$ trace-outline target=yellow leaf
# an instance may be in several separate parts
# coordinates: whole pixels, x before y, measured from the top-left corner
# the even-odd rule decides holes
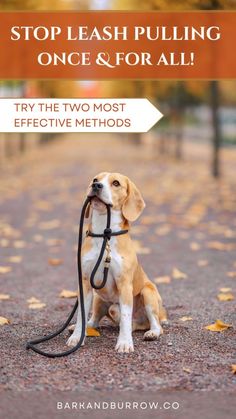
[[[74,298],[78,296],[78,293],[77,292],[64,289],[63,289],[59,295],[60,298]]]
[[[167,284],[171,282],[171,278],[168,276],[159,276],[161,277],[154,278],[153,281],[154,283],[159,284]]]
[[[12,268],[8,266],[0,266],[0,274],[3,274],[8,273],[12,271]]]
[[[192,320],[192,317],[184,316],[179,319],[179,320],[184,322]]]
[[[190,249],[193,251],[198,251],[201,247],[197,242],[193,242],[191,243],[190,244]]]
[[[22,257],[17,255],[18,256],[12,256],[8,258],[8,261],[12,263],[20,263],[22,261]]]
[[[50,258],[48,261],[48,263],[52,266],[58,266],[62,264],[63,262],[63,260],[58,258]]]
[[[207,266],[209,262],[206,260],[198,260],[197,264],[198,264],[199,267],[203,267]]]
[[[234,374],[236,374],[236,364],[232,364],[231,367],[233,375]]]
[[[0,325],[3,325],[10,324],[10,320],[4,317],[1,317],[0,315]]]
[[[229,293],[219,293],[217,297],[219,301],[229,301],[234,300],[234,298],[233,294]]]
[[[232,291],[232,288],[220,288],[220,290],[222,293],[226,293]]]
[[[33,303],[29,304],[29,308],[32,309],[40,309],[45,307],[47,305],[44,303],[38,302],[40,303]]]
[[[90,327],[87,327],[86,330],[86,336],[90,336],[99,337],[100,335],[99,331],[94,328]]]
[[[10,298],[11,297],[7,294],[0,294],[0,300],[9,300]]]
[[[40,300],[34,297],[30,297],[32,298],[27,299],[27,301],[30,305],[32,302],[32,304],[36,303],[40,303]]]
[[[188,368],[183,367],[183,371],[189,373],[191,373],[191,370]]]
[[[23,241],[21,240],[17,240],[13,242],[13,247],[16,248],[24,248],[26,245],[27,244]]]
[[[185,279],[187,278],[187,274],[186,274],[178,269],[179,268],[173,268],[172,275],[173,278],[176,279]]]
[[[227,276],[231,278],[236,278],[236,272],[234,271],[230,272],[227,272]]]
[[[218,319],[215,323],[207,326],[205,326],[205,329],[215,332],[221,332],[228,329],[228,328],[232,327],[232,325],[224,323],[224,322]]]

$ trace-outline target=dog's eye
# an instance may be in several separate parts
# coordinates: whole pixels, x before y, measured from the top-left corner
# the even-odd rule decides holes
[[[93,183],[95,183],[99,181],[97,180],[99,179],[95,178],[93,179]]]
[[[112,183],[113,185],[117,187],[120,186],[120,182],[118,180],[114,180]]]

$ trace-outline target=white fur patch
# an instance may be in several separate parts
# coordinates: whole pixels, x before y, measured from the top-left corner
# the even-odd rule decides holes
[[[109,174],[108,174],[99,182],[102,183],[103,187],[100,193],[100,198],[105,202],[110,204],[114,203],[112,201],[112,195],[111,188],[109,182]]]
[[[120,300],[120,330],[119,335],[116,346],[116,350],[119,352],[133,352],[134,348],[133,349],[132,328],[132,306],[127,305],[123,304]]]
[[[111,251],[111,261],[109,270],[108,275],[108,279],[105,287],[101,290],[95,290],[100,296],[105,301],[113,303],[118,302],[118,295],[115,280],[120,276],[122,269],[122,259],[117,250],[117,238],[112,236],[109,242]],[[85,276],[89,278],[96,263],[100,253],[102,242],[102,238],[96,238],[92,237],[92,247],[89,252],[84,255],[82,259],[82,269]],[[106,227],[106,221],[107,217],[106,214],[100,214],[97,210],[93,210],[91,220],[92,232],[98,234],[104,233],[103,232]],[[120,211],[115,210],[111,210],[111,227],[112,231],[119,231],[122,219]],[[106,255],[106,251],[103,258],[103,259],[97,272],[95,276],[95,280],[98,284],[102,281],[103,277],[104,262]]]

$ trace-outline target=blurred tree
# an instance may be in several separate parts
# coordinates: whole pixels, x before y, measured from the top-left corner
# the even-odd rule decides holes
[[[175,155],[178,159],[182,157],[182,138],[183,128],[182,124],[184,115],[185,106],[188,102],[188,98],[204,101],[208,101],[211,107],[212,115],[212,124],[213,130],[212,143],[213,147],[212,168],[212,173],[215,178],[220,175],[219,159],[219,155],[222,142],[219,111],[220,97],[220,91],[227,93],[227,87],[223,82],[213,81],[209,82],[191,81],[180,82],[163,80],[152,83],[153,90],[149,97],[158,97],[158,100],[167,100],[170,107],[170,118],[177,127],[175,131],[176,142]],[[114,9],[119,10],[164,10],[168,11],[189,10],[219,10],[223,9],[228,10],[236,10],[236,0],[184,0],[180,2],[179,0],[147,0],[143,3],[138,0],[114,0]],[[132,92],[133,96],[137,98],[137,93],[140,92],[140,86],[135,93],[132,82],[132,87],[128,86],[131,82],[122,83],[122,90],[126,90],[126,96]],[[150,81],[142,81],[142,93],[147,92],[146,84],[150,85]],[[236,93],[231,91],[230,97],[233,102],[236,100]],[[117,82],[115,90],[119,90],[119,85]]]

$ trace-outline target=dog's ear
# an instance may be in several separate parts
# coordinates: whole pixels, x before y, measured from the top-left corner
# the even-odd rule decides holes
[[[90,216],[92,210],[91,205],[91,204],[90,202],[87,206],[85,213],[85,217],[87,220]]]
[[[140,192],[133,182],[128,179],[128,193],[127,198],[126,198],[122,207],[122,212],[124,217],[129,221],[134,221],[140,216],[142,212],[145,207],[145,203]]]

